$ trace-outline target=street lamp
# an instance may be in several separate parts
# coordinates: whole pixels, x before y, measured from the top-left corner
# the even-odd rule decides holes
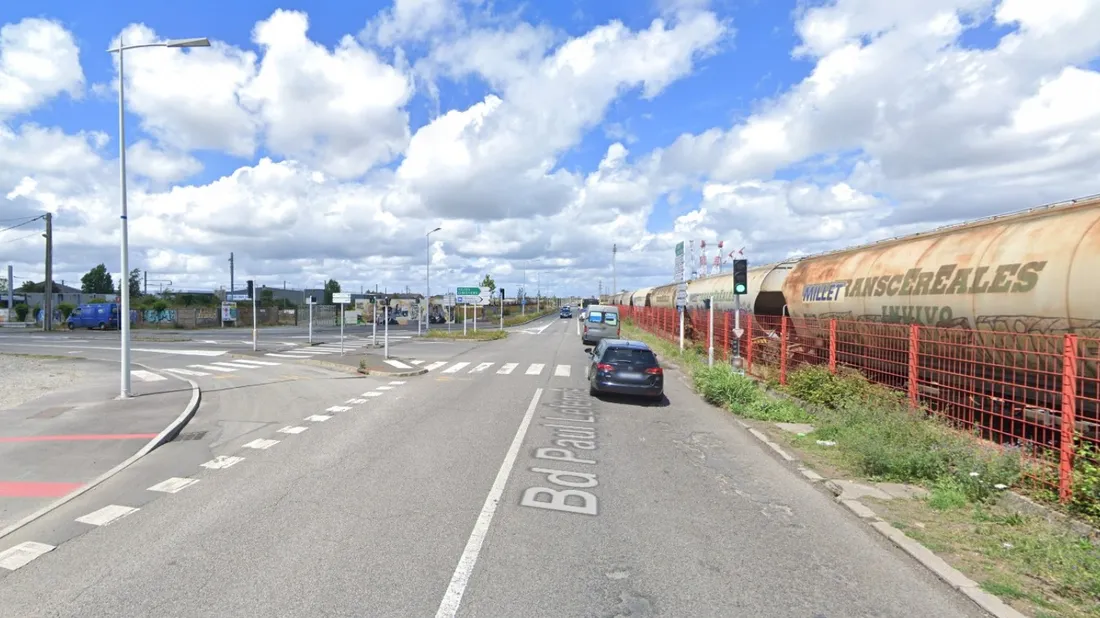
[[[209,47],[211,42],[206,38],[176,39],[153,43],[125,45],[120,36],[119,47],[107,50],[109,54],[118,52],[119,64],[119,141],[120,163],[121,215],[121,267],[124,283],[120,291],[121,303],[119,318],[121,333],[121,398],[128,398],[130,394],[131,377],[130,372],[130,309],[129,285],[127,199],[126,184],[124,110],[124,70],[123,51],[148,47],[182,48],[187,47]]]
[[[426,233],[426,307],[425,328],[426,330],[430,329],[430,243],[430,237],[432,233],[442,230],[440,226]]]

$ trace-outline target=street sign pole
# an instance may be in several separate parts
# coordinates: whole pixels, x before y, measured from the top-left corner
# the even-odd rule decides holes
[[[504,310],[504,293],[503,288],[501,292],[500,303],[500,325],[499,330],[503,330]]]
[[[344,303],[340,303],[341,318],[340,329],[340,353],[342,357],[344,354],[344,329],[346,318],[346,314],[344,310]]]
[[[463,337],[467,336],[467,305],[463,304]]]
[[[388,359],[388,314],[389,307],[387,302],[387,304],[384,308],[384,318],[385,322],[384,331],[384,358]]]
[[[252,319],[253,323],[252,336],[252,347],[253,351],[257,351],[257,341],[258,337],[257,326],[256,292],[253,289],[252,296]]]
[[[741,373],[743,364],[740,354],[740,339],[743,333],[740,324],[741,306],[740,299],[741,295],[735,293],[735,309],[734,344],[733,367]]]
[[[312,311],[313,304],[311,301],[308,305],[308,314],[309,318],[308,333],[308,340],[311,347],[313,343],[312,333],[313,317],[313,309]]]
[[[377,345],[376,344],[377,318],[377,298],[372,304],[372,347]]]

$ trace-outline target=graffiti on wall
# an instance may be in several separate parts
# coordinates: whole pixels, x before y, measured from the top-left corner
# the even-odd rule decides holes
[[[151,324],[171,323],[175,323],[177,319],[176,309],[167,309],[159,311],[154,309],[144,310],[143,316],[144,322]]]

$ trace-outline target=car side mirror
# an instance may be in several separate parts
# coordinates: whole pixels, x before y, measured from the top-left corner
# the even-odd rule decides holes
[[[585,348],[585,353],[591,356],[593,352],[593,350],[590,346],[589,348]]]

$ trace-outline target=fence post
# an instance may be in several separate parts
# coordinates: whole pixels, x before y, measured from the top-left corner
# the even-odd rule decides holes
[[[910,405],[915,408],[919,406],[919,392],[918,388],[919,372],[919,325],[914,323],[910,325],[908,341],[908,395]]]
[[[745,334],[744,359],[745,373],[751,373],[753,361],[753,339],[752,335],[753,329],[753,314],[750,312],[742,316],[744,320],[743,330]]]
[[[837,361],[836,355],[837,349],[837,344],[836,340],[837,336],[837,320],[834,318],[829,320],[829,348],[828,355],[829,369],[830,373],[835,374]]]
[[[1065,334],[1063,346],[1062,402],[1059,480],[1059,497],[1062,502],[1068,502],[1072,496],[1073,474],[1073,462],[1075,451],[1074,443],[1076,424],[1075,420],[1076,402],[1077,367],[1077,336],[1073,334]]]
[[[731,334],[730,315],[728,311],[723,311],[722,337],[721,335],[722,354],[721,359],[724,361],[728,360],[732,349],[730,338]]]
[[[785,315],[781,317],[781,335],[780,358],[780,376],[779,380],[781,385],[787,385],[787,361],[788,339],[788,324],[789,318]]]

